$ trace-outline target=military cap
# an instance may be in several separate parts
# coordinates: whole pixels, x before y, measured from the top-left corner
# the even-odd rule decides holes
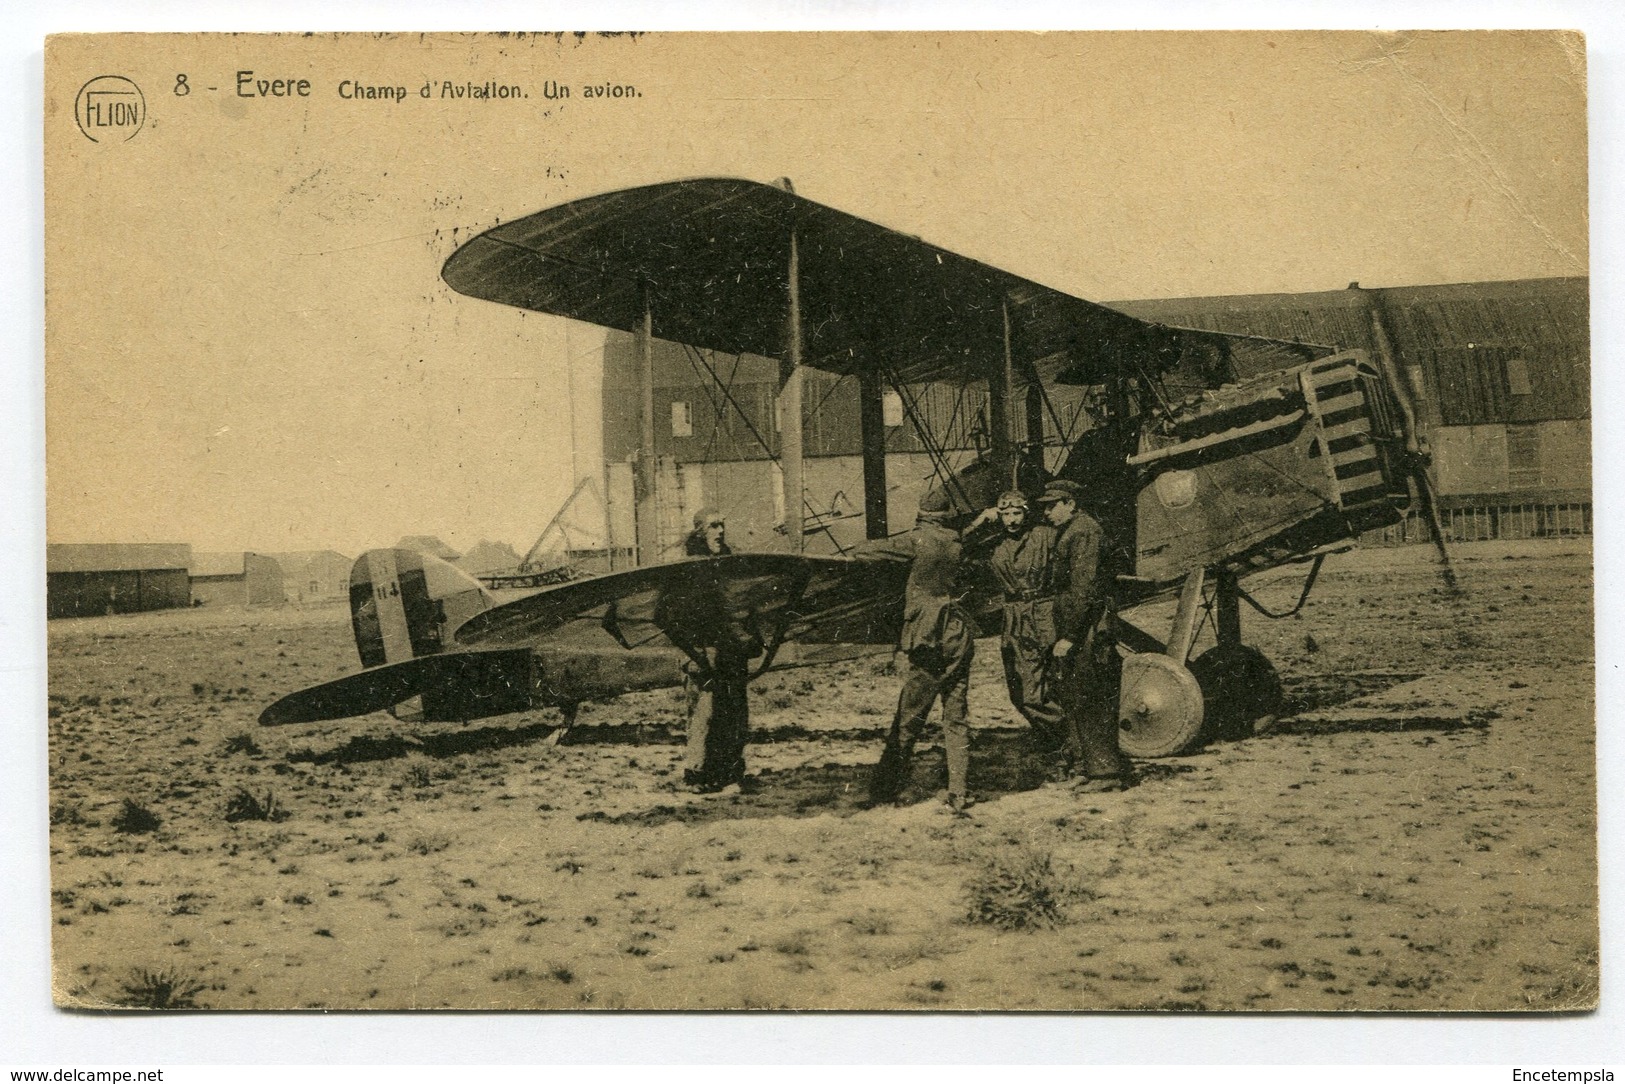
[[[950,511],[950,500],[947,492],[942,486],[938,485],[930,488],[923,496],[920,501],[919,510],[920,514],[933,514],[944,515]]]
[[[1030,506],[1027,497],[1018,490],[1011,490],[1000,495],[997,501],[997,509],[1001,511],[1017,509],[1025,510]]]
[[[1068,480],[1053,480],[1048,483],[1038,500],[1038,504],[1047,504],[1062,500],[1070,500],[1074,502],[1081,502],[1083,495],[1083,489],[1078,483]]]

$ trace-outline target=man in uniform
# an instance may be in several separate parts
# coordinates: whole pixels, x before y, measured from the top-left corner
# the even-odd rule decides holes
[[[726,542],[726,520],[718,510],[706,507],[693,516],[694,528],[685,541],[685,556],[698,559],[673,586],[664,591],[656,608],[656,622],[692,659],[685,667],[688,710],[687,744],[683,782],[696,793],[717,793],[732,785],[747,786],[744,751],[748,738],[748,660],[761,652],[761,645],[736,625],[727,607],[724,585],[709,561],[732,553]]]
[[[968,788],[969,745],[967,693],[976,632],[974,621],[958,602],[963,545],[961,533],[947,526],[953,507],[944,488],[934,486],[922,500],[915,527],[905,535],[863,543],[852,552],[854,557],[867,560],[903,560],[912,562],[905,589],[904,618],[898,649],[903,661],[904,680],[894,718],[881,759],[871,779],[870,800],[877,805],[895,802],[908,782],[913,751],[935,702],[940,699],[948,776],[947,804],[958,814],[971,804]],[[995,514],[989,509],[972,527],[990,522]]]
[[[991,570],[1003,593],[1001,654],[1011,703],[1029,722],[1033,742],[1040,754],[1059,761],[1062,772],[1075,762],[1079,754],[1075,737],[1062,709],[1053,699],[1049,674],[1056,634],[1052,553],[1058,532],[1046,523],[1029,521],[1029,502],[1022,492],[1013,490],[1000,495],[995,509],[1004,532],[989,558]]]
[[[1057,638],[1052,651],[1059,667],[1057,693],[1081,752],[1082,792],[1121,790],[1132,784],[1132,767],[1121,752],[1118,739],[1118,706],[1122,661],[1117,652],[1112,626],[1115,615],[1110,561],[1104,561],[1103,532],[1096,519],[1078,510],[1083,491],[1075,481],[1050,481],[1040,498],[1050,525],[1059,532],[1054,551],[1055,622]]]

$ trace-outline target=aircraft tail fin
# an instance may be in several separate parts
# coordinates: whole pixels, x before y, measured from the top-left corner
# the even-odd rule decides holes
[[[368,550],[355,561],[349,582],[352,623],[362,666],[370,668],[440,653],[452,643],[452,635],[463,622],[492,606],[492,599],[477,580],[444,561],[406,548]]]

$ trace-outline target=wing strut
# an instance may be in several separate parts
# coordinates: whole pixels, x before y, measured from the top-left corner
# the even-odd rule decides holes
[[[749,415],[733,396],[730,382],[724,382],[709,361],[695,348],[686,344],[681,344],[690,363],[697,376],[701,367],[723,395],[724,401],[734,409],[771,462],[778,464],[784,469],[783,457],[777,454],[755,426]],[[801,509],[810,515],[802,518],[802,535],[808,534],[805,524],[807,518],[818,519],[818,512],[803,493]],[[715,421],[713,428],[713,439],[725,412],[722,403],[711,397],[707,388],[707,396],[711,399]],[[820,523],[813,531],[822,530],[841,553],[845,551],[826,524]],[[822,407],[822,399],[815,408],[815,412]],[[833,388],[824,396],[826,400],[833,392]]]
[[[886,464],[886,436],[882,378],[872,370],[864,370],[859,377],[859,414],[864,490],[865,538],[880,539],[888,536],[888,494]]]
[[[634,517],[639,565],[646,567],[657,563],[660,556],[655,496],[657,463],[655,453],[653,390],[653,332],[652,289],[646,278],[639,283],[644,312],[636,334],[639,361],[640,427],[640,441],[635,470]]]
[[[801,294],[799,276],[799,228],[792,223],[789,238],[786,337],[787,355],[781,365],[780,425],[781,433],[781,461],[785,526],[792,554],[804,553],[803,516],[804,487],[803,478],[803,436],[802,397],[804,378],[802,363],[803,337],[801,322]],[[786,178],[780,185],[791,191]]]
[[[1001,340],[1001,355],[996,369],[990,367],[986,380],[991,446],[994,461],[1010,486],[1016,485],[1019,462],[1013,452],[1014,442],[1012,438],[1010,405],[1014,397],[1015,378],[1011,347],[1008,298],[1001,298],[1000,312],[1002,321]]]

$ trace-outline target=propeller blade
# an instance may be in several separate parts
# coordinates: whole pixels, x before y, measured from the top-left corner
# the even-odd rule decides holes
[[[1405,461],[1423,515],[1428,525],[1440,562],[1441,577],[1451,593],[1460,593],[1460,588],[1444,533],[1444,527],[1439,511],[1436,491],[1430,471],[1431,458],[1424,446],[1411,389],[1401,378],[1397,367],[1391,357],[1381,322],[1377,321],[1376,328],[1380,344],[1375,357],[1396,400],[1404,419]]]
[[[1436,491],[1429,471],[1427,457],[1421,453],[1411,456],[1411,475],[1423,516],[1427,522],[1440,563],[1440,574],[1448,589],[1455,593],[1461,590],[1454,568],[1451,554],[1445,538],[1444,526],[1439,511]]]

